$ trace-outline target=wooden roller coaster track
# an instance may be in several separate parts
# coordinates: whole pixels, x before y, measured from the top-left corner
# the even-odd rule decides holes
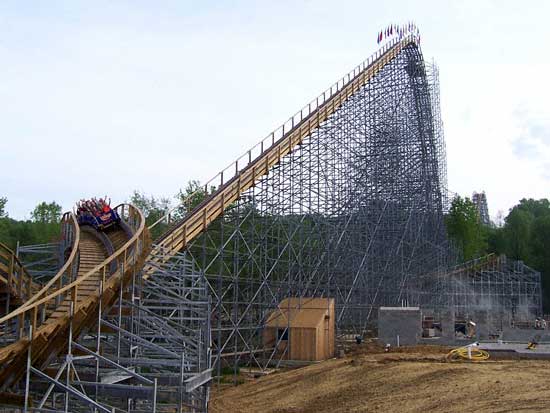
[[[139,271],[143,266],[145,258],[150,250],[150,242],[143,215],[140,210],[131,205],[122,204],[115,208],[131,230],[129,237],[121,227],[107,234],[113,251],[109,251],[93,231],[77,231],[77,236],[70,255],[62,269],[43,288],[20,307],[4,317],[0,319],[0,325],[4,326],[5,340],[9,339],[9,331],[13,342],[0,349],[0,390],[4,391],[19,381],[25,373],[28,361],[38,369],[45,367],[48,363],[65,349],[69,332],[75,338],[86,328],[95,324],[98,306],[107,307],[113,303],[119,290],[131,277],[135,271]],[[75,217],[71,213],[70,218],[77,229]]]
[[[40,290],[25,273],[21,264],[1,248],[8,269],[0,280],[13,295],[19,299],[21,306],[0,319],[3,335],[0,340],[0,392],[5,392],[20,381],[29,364],[41,370],[66,347],[68,334],[77,335],[97,322],[97,309],[113,304],[119,290],[130,278],[133,273],[141,270],[146,262],[165,261],[186,247],[247,190],[253,186],[287,155],[293,151],[354,94],[362,88],[407,46],[418,44],[416,37],[409,36],[389,43],[297,113],[283,125],[208,182],[203,192],[210,195],[194,208],[187,208],[188,213],[180,221],[170,223],[173,210],[148,228],[167,222],[169,226],[166,232],[158,238],[151,252],[149,234],[142,212],[131,205],[120,205],[116,209],[132,229],[131,237],[123,239],[121,231],[108,235],[116,250],[108,252],[93,235],[79,230],[74,215],[70,213],[63,218],[74,227],[74,238],[70,253],[62,269]],[[183,207],[188,206],[196,192],[185,201]],[[148,275],[147,266],[143,274]]]
[[[281,127],[217,175],[209,183],[216,189],[212,194],[156,240],[152,253],[152,257],[162,256],[166,259],[184,248],[213,222],[230,205],[238,199],[241,194],[250,188],[275,165],[302,143],[302,141],[314,131],[333,114],[354,94],[400,53],[402,49],[412,44],[417,45],[419,40],[414,36],[408,36],[400,40],[396,40],[388,44],[375,55],[360,65],[299,112]],[[149,227],[149,230],[163,222],[170,222],[170,217],[174,210],[172,210]],[[255,149],[260,149],[258,154],[253,160],[251,152]],[[200,192],[208,195],[208,183]],[[278,130],[281,136],[277,141],[275,137]],[[239,170],[239,164],[243,164],[243,157],[245,166]],[[187,199],[192,199],[197,193],[193,193]],[[228,175],[232,177],[228,180],[224,180]]]

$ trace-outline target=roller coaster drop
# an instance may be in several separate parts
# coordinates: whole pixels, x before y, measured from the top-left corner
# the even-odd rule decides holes
[[[129,204],[114,208],[122,223],[104,231],[79,226],[73,213],[63,217],[63,266],[44,284],[36,284],[13,252],[0,248],[0,277],[4,290],[6,315],[0,319],[0,405],[18,406],[22,411],[69,412],[202,412],[207,410],[209,383],[222,377],[222,367],[264,369],[285,359],[275,343],[262,343],[262,330],[268,316],[286,297],[330,297],[335,299],[337,334],[365,332],[380,305],[422,304],[429,301],[440,284],[438,277],[425,277],[448,267],[448,248],[443,221],[446,199],[445,151],[439,112],[437,70],[424,63],[416,34],[392,40],[206,184],[199,194],[210,194],[195,209],[190,207],[196,192],[177,208],[188,212],[175,222],[173,210],[147,229],[141,212]],[[151,245],[149,230],[163,233]]]

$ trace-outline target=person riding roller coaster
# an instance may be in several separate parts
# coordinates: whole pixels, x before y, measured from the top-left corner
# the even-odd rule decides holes
[[[91,226],[97,230],[100,231],[104,230],[120,222],[120,217],[117,212],[110,207],[111,199],[107,201],[107,197],[98,199],[92,198],[89,200],[81,199],[76,205],[77,222],[82,226],[87,225]]]

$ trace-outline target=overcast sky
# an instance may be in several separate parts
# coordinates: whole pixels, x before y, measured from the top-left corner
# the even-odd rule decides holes
[[[485,189],[491,215],[507,210],[524,197],[549,197],[550,171],[550,53],[550,1],[484,1],[216,1],[4,1],[0,2],[0,195],[8,198],[7,210],[12,217],[24,219],[38,202],[55,200],[68,210],[79,198],[109,194],[115,203],[125,201],[134,189],[158,196],[172,196],[191,179],[206,180],[377,49],[376,34],[388,24],[415,20],[421,31],[424,58],[435,59],[440,68],[442,112],[447,146],[449,189],[464,196]]]

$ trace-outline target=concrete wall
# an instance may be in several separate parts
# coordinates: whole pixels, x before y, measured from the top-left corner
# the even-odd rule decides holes
[[[422,331],[422,315],[419,307],[380,307],[378,313],[378,334],[379,342],[384,345],[388,343],[393,346],[397,345],[399,335],[399,345],[416,345],[421,337]]]
[[[476,340],[488,340],[489,336],[490,329],[488,317],[489,315],[487,310],[483,309],[478,309],[473,311],[472,317],[474,322],[476,323]]]
[[[455,314],[453,308],[447,308],[441,312],[441,329],[442,327],[441,337],[446,340],[450,340],[455,341]]]
[[[532,341],[548,343],[550,343],[550,330],[523,329],[508,327],[504,327],[500,338],[504,341],[515,341],[525,343]]]

